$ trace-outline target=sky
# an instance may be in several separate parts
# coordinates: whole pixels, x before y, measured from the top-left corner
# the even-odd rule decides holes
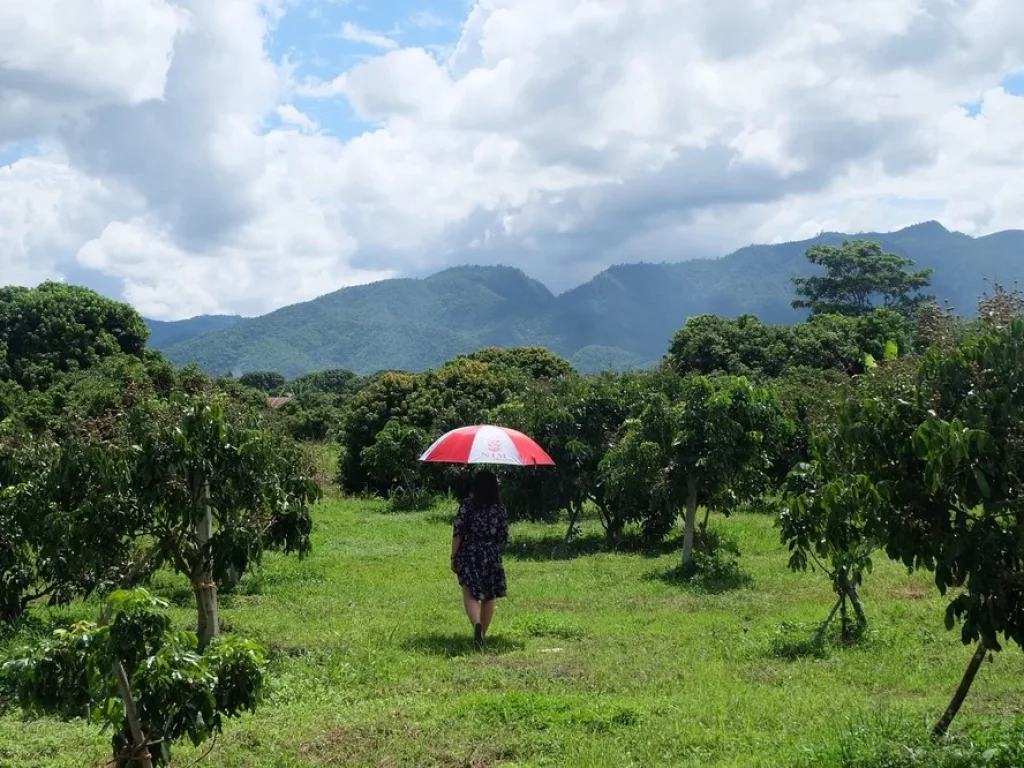
[[[559,292],[615,263],[720,256],[743,245],[802,239],[824,231],[888,231],[929,219],[974,236],[1024,225],[1024,5],[1016,0],[372,0],[5,0],[0,5],[0,284],[34,285],[49,279],[84,284],[136,306],[147,318],[178,319],[207,313],[259,314],[347,286],[396,276],[420,276],[459,264],[512,264]]]

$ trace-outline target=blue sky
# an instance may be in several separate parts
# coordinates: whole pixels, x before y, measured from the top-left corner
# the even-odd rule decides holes
[[[424,47],[439,54],[457,42],[462,24],[471,4],[468,0],[438,0],[425,4],[420,0],[322,0],[299,7],[286,15],[277,26],[268,46],[274,60],[288,60],[294,66],[297,79],[313,78],[328,81],[366,58],[386,52],[389,47]],[[340,97],[331,99],[296,98],[294,104],[330,134],[346,139],[359,134],[366,128],[354,115],[346,100]]]
[[[1019,72],[1005,79],[1001,84],[1004,89],[1008,93],[1015,96],[1019,96],[1024,95],[1024,72]],[[974,116],[980,113],[981,105],[981,101],[977,100],[963,105],[970,115]]]

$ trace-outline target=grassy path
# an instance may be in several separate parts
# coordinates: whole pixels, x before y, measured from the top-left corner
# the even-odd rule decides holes
[[[277,767],[306,766],[725,766],[872,765],[880,743],[919,742],[946,703],[971,653],[942,624],[942,602],[925,575],[908,576],[896,566],[881,562],[863,592],[874,632],[866,645],[818,659],[785,660],[773,654],[783,622],[812,624],[822,619],[831,605],[831,593],[821,574],[791,574],[770,518],[748,515],[716,523],[739,543],[749,584],[715,594],[675,583],[666,576],[679,559],[674,551],[658,556],[600,552],[598,528],[590,523],[574,557],[550,557],[564,531],[556,526],[516,525],[507,563],[511,596],[499,604],[490,652],[475,655],[448,563],[449,529],[445,514],[386,515],[372,502],[329,501],[318,509],[314,554],[304,561],[271,556],[263,572],[245,580],[239,594],[225,598],[224,627],[262,639],[276,652],[269,698],[257,715],[230,723],[208,765]],[[99,765],[107,755],[106,740],[90,724],[27,721],[9,715],[0,720],[0,766],[61,768]],[[1024,712],[1024,654],[1012,649],[984,667],[953,730],[966,734],[1006,725]],[[195,621],[185,581],[166,575],[156,589],[175,603],[179,622]],[[96,615],[94,605],[54,612],[58,619]],[[187,765],[194,753],[181,748],[177,764]]]

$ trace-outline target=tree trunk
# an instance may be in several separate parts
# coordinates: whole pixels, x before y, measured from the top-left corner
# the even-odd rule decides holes
[[[569,518],[567,530],[564,542],[565,546],[569,544],[573,536],[575,525],[580,513],[580,508],[574,504],[570,504],[570,518]]]
[[[209,564],[210,560],[209,543],[212,536],[212,511],[208,481],[204,481],[202,487],[202,506],[195,524],[195,535],[198,551],[191,576],[196,597],[198,618],[197,633],[200,652],[204,650],[212,638],[219,633],[217,590]]]
[[[112,669],[119,692],[125,707],[125,716],[129,726],[133,743],[130,751],[131,763],[137,763],[143,768],[152,768],[152,762],[146,739],[141,727],[125,669],[120,661],[113,661]]]
[[[857,622],[858,632],[862,633],[867,628],[867,618],[855,586],[850,580],[848,575],[844,568],[837,573],[837,581],[840,592],[844,595],[849,598],[850,602],[853,607]]]
[[[815,638],[815,644],[818,645],[822,644],[826,636],[828,630],[843,602],[843,598],[841,596],[836,602],[828,616],[817,632]]]
[[[692,566],[692,558],[695,524],[696,524],[697,504],[697,486],[696,479],[691,475],[688,479],[688,487],[683,547],[683,559],[682,563],[684,570]]]
[[[968,694],[977,673],[984,659],[987,650],[984,641],[978,644],[977,648],[966,669],[962,679],[949,705],[941,718],[934,727],[932,733],[935,738],[944,736]]]

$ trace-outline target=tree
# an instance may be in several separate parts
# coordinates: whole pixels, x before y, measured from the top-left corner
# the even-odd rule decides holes
[[[374,379],[350,400],[339,437],[341,452],[339,463],[339,485],[348,492],[357,493],[371,490],[386,494],[388,488],[377,488],[362,463],[363,451],[373,445],[378,433],[392,420],[425,430],[430,429],[436,418],[435,408],[424,399],[415,397],[423,386],[421,377],[406,373],[384,373]]]
[[[870,241],[845,241],[841,246],[816,245],[808,249],[805,256],[809,262],[824,269],[825,275],[792,278],[798,298],[791,303],[794,308],[810,310],[812,314],[837,314],[855,316],[869,314],[879,300],[883,305],[909,317],[921,303],[931,299],[919,292],[930,284],[931,269],[909,271],[915,262],[883,251],[881,243]]]
[[[611,506],[623,514],[623,510],[641,510],[645,527],[653,535],[666,535],[679,511],[684,510],[683,568],[692,568],[698,504],[703,500],[708,511],[721,509],[756,492],[750,477],[767,468],[767,457],[763,448],[766,432],[790,428],[782,418],[777,398],[770,390],[755,388],[743,377],[691,377],[681,380],[672,399],[660,394],[653,397],[641,416],[629,424],[621,441],[609,452],[602,464],[602,474]],[[624,512],[633,517],[638,512]]]
[[[0,666],[0,699],[31,712],[72,719],[85,715],[113,730],[112,747],[115,768],[170,765],[172,744],[186,736],[197,746],[223,730],[225,720],[256,709],[262,693],[266,662],[264,649],[253,642],[226,636],[199,652],[196,635],[172,631],[166,603],[140,590],[112,594],[106,616],[108,621],[78,623],[54,632],[52,637],[16,651]]]
[[[126,449],[86,429],[64,436],[59,445],[51,439],[33,437],[10,427],[0,437],[0,613],[0,620],[11,621],[20,618],[30,603],[44,598],[56,606],[118,585],[137,553],[133,534],[139,524],[138,509],[131,494]]]
[[[455,359],[449,365],[457,364],[466,360],[490,364],[498,368],[505,369],[533,380],[548,380],[575,375],[576,372],[570,363],[547,349],[535,346],[507,348],[489,347]]]
[[[872,541],[910,569],[929,569],[940,592],[956,591],[947,605],[946,624],[951,630],[959,621],[964,644],[977,643],[975,653],[947,710],[933,729],[937,736],[945,733],[969,690],[986,652],[1001,650],[1001,638],[1024,648],[1024,526],[1023,487],[1019,469],[1024,461],[1024,323],[1019,317],[1005,329],[990,328],[987,333],[965,336],[950,348],[933,347],[913,380],[847,404],[835,430],[839,453],[819,455],[817,465],[818,480],[804,498],[808,508],[817,505],[843,525],[853,520],[866,541]]]
[[[331,395],[348,397],[356,393],[364,385],[364,380],[354,372],[344,369],[326,369],[320,371],[310,372],[299,377],[286,386],[288,391],[295,396],[314,393],[322,393]]]
[[[373,444],[362,451],[361,462],[372,480],[377,487],[386,488],[389,495],[415,495],[417,488],[417,477],[419,473],[418,458],[428,446],[427,435],[423,430],[392,420],[377,434]]]
[[[310,390],[296,396],[277,410],[275,420],[288,435],[297,440],[306,441],[324,441],[333,437],[344,420],[344,412],[339,403],[339,396]]]
[[[196,596],[199,645],[202,650],[218,632],[217,586],[231,587],[250,566],[258,562],[266,546],[304,555],[310,550],[310,505],[321,496],[304,456],[294,443],[260,427],[248,413],[231,409],[231,404],[218,394],[200,393],[191,396],[179,395],[137,419],[134,428],[138,436],[132,483],[141,512],[141,534],[152,538],[162,557],[179,573],[189,578]]]
[[[0,379],[12,379],[25,389],[46,388],[59,373],[92,367],[103,358],[120,355],[143,356],[149,331],[140,315],[130,306],[107,299],[88,289],[54,282],[46,282],[33,289],[14,287],[0,288]]]
[[[285,377],[279,373],[272,371],[253,371],[242,374],[238,379],[239,383],[244,386],[260,390],[268,395],[273,394],[281,390],[287,383]]]
[[[680,375],[696,374],[706,375],[718,372],[743,376],[777,376],[789,365],[792,330],[786,326],[769,326],[750,314],[731,320],[714,315],[705,315],[691,319],[673,336],[668,357],[671,367]]]
[[[793,367],[839,370],[850,374],[860,374],[863,370],[866,355],[881,359],[891,343],[898,349],[905,348],[908,336],[908,322],[899,312],[879,307],[861,315],[817,314],[807,321],[791,326],[770,326],[749,315],[732,320],[710,315],[693,318],[674,335],[666,363],[679,375],[723,373],[747,376],[757,379],[778,377]]]

